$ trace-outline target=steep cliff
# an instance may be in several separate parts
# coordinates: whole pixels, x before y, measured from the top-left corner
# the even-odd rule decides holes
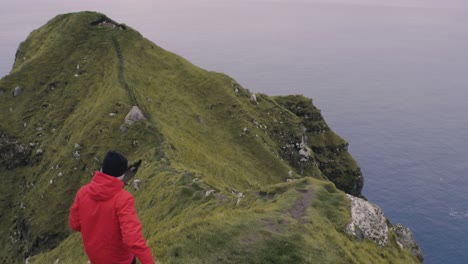
[[[276,97],[252,93],[224,74],[204,70],[150,42],[130,27],[116,22],[99,13],[82,12],[57,16],[35,31],[19,46],[13,68],[0,82],[0,157],[1,197],[0,258],[5,262],[51,263],[59,259],[61,263],[86,263],[79,234],[71,232],[67,223],[68,211],[77,190],[91,179],[93,172],[99,169],[102,157],[110,149],[118,150],[132,160],[143,159],[143,165],[135,179],[139,182],[138,188],[127,187],[134,195],[144,234],[156,258],[163,263],[418,263],[417,259],[397,240],[391,228],[385,246],[374,243],[372,239],[356,238],[345,233],[351,220],[351,203],[344,192],[360,197],[363,181],[359,167],[347,151],[348,143],[330,129],[311,100],[299,95]]]

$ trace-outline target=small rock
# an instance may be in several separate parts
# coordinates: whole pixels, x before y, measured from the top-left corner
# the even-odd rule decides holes
[[[288,172],[289,177],[293,177],[294,176],[294,172],[292,170]]]
[[[243,194],[244,193],[239,192],[238,194],[237,192],[237,197],[236,206],[240,203],[241,199],[245,197]]]
[[[108,115],[111,117],[113,117],[117,115],[117,114],[113,112]]]
[[[126,116],[124,120],[125,124],[131,125],[136,122],[140,120],[144,120],[145,118],[142,112],[139,108],[138,106],[133,106],[132,108]]]
[[[59,258],[57,258],[54,263],[55,264],[59,264]]]
[[[135,191],[139,190],[139,188],[141,180],[137,179],[135,179],[133,183],[133,188]]]
[[[205,194],[205,198],[206,197],[215,192],[215,190],[211,189],[209,190],[207,190]]]
[[[138,141],[137,140],[133,140],[132,145],[134,147],[138,147]]]
[[[36,143],[32,142],[29,143],[30,147],[35,147],[36,145]]]
[[[239,93],[239,89],[237,88],[236,87],[234,91],[236,92],[234,93]]]
[[[19,96],[22,92],[22,88],[18,86],[16,86],[14,90],[13,95],[15,97]]]
[[[52,179],[48,182],[51,184],[53,184],[53,179]]]
[[[61,173],[60,171],[57,175],[58,177],[62,177],[63,175],[62,171]]]
[[[24,129],[25,128],[27,127],[27,123],[25,121],[23,124]]]
[[[37,127],[36,130],[38,131],[42,131],[44,129],[41,127]]]
[[[257,104],[258,104],[257,98],[255,93],[252,93],[251,97],[250,98],[251,101]]]
[[[42,155],[43,154],[43,150],[40,148],[36,150],[36,154],[38,155]]]
[[[75,150],[73,153],[74,158],[77,160],[81,159],[80,158],[80,154],[79,150]]]
[[[76,142],[74,146],[75,148],[76,149],[81,149],[81,146],[77,143]]]

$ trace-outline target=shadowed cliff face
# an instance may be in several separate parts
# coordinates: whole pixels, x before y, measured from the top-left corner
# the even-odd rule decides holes
[[[382,263],[400,260],[410,263],[417,261],[409,252],[399,248],[395,239],[391,235],[385,249],[368,241],[361,242],[346,235],[344,231],[350,220],[350,203],[343,191],[359,197],[363,182],[359,168],[347,151],[348,143],[331,131],[310,99],[300,96],[271,97],[252,93],[224,74],[206,71],[148,41],[130,27],[118,23],[99,13],[84,12],[57,16],[31,34],[19,47],[12,71],[0,81],[0,115],[1,125],[0,154],[3,158],[0,168],[0,176],[5,184],[1,186],[1,222],[5,224],[0,227],[0,257],[8,263],[23,262],[27,258],[35,263],[49,263],[59,258],[62,263],[86,263],[79,235],[71,232],[67,225],[68,210],[78,188],[89,181],[107,151],[112,148],[126,155],[130,161],[142,159],[143,163],[135,179],[137,188],[127,187],[135,196],[145,235],[156,257],[165,263],[367,263],[371,260]]]

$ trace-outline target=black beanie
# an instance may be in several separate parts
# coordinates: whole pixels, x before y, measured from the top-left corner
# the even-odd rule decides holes
[[[102,172],[108,175],[116,177],[119,177],[124,174],[127,169],[128,166],[128,162],[126,158],[122,155],[114,151],[109,151],[104,159],[102,170]]]

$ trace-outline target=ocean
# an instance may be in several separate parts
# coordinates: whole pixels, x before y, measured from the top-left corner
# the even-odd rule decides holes
[[[0,76],[6,75],[11,68],[16,49],[32,30],[41,26],[54,16],[61,13],[88,10],[103,12],[116,21],[129,25],[160,46],[184,57],[202,68],[228,74],[251,91],[272,95],[303,94],[313,99],[314,104],[320,108],[330,127],[350,143],[350,152],[358,162],[365,178],[364,195],[372,202],[382,207],[387,217],[394,223],[401,223],[410,227],[423,250],[427,264],[445,263],[463,264],[468,262],[468,4],[461,0],[434,1],[408,0],[404,1],[368,0],[223,0],[127,1],[97,2],[88,0],[66,3],[57,0],[25,1],[2,3],[0,30]]]

